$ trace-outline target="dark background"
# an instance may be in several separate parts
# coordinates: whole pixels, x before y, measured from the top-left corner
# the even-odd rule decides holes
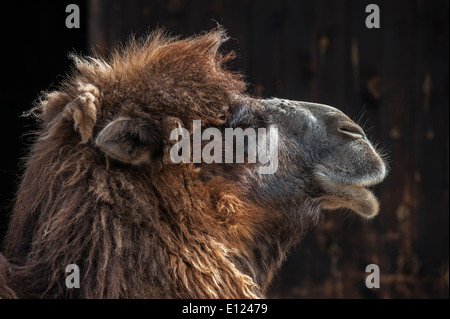
[[[342,212],[327,213],[322,224],[309,234],[292,253],[275,279],[268,297],[279,298],[449,298],[449,119],[449,0],[426,1],[422,0],[370,1],[361,0],[299,1],[224,0],[208,1],[194,0],[145,1],[91,0],[3,4],[0,9],[2,44],[2,74],[0,117],[4,122],[0,127],[4,150],[1,156],[0,242],[7,227],[8,216],[21,173],[19,158],[25,155],[29,139],[25,134],[34,128],[34,121],[19,116],[29,109],[42,91],[54,89],[70,67],[69,52],[89,54],[92,46],[102,53],[118,41],[124,42],[131,33],[141,36],[159,25],[176,35],[189,36],[222,23],[231,38],[224,48],[236,51],[238,58],[229,66],[246,74],[250,93],[265,98],[273,96],[328,104],[339,108],[363,125],[371,139],[379,144],[388,155],[391,171],[385,182],[374,189],[381,202],[380,215],[368,223]],[[379,264],[381,275],[381,289],[368,289],[365,285],[365,266],[372,263]],[[70,3],[79,4],[81,13],[81,29],[67,29],[65,7]],[[366,6],[370,3],[379,4],[381,14],[381,29],[366,29]]]

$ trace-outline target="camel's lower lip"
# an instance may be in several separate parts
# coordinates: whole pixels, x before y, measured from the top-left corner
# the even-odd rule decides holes
[[[347,208],[366,218],[370,218],[376,216],[379,211],[379,204],[373,192],[364,184],[350,184],[334,182],[325,178],[323,180],[322,187],[327,194],[320,198],[324,209],[333,210],[339,208]]]

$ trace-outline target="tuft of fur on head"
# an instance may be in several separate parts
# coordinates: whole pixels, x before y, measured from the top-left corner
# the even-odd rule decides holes
[[[168,36],[163,29],[153,31],[149,36],[137,39],[132,36],[126,45],[117,47],[107,56],[85,57],[71,54],[74,64],[71,74],[64,80],[59,91],[45,93],[37,106],[26,114],[40,118],[50,130],[58,130],[58,122],[73,120],[74,129],[80,132],[83,144],[91,137],[91,130],[98,126],[96,115],[100,118],[112,118],[120,107],[112,104],[125,104],[129,99],[145,108],[152,110],[153,119],[160,120],[171,116],[176,117],[182,114],[186,127],[191,127],[193,119],[201,119],[205,125],[222,125],[229,108],[233,106],[237,98],[242,95],[246,87],[241,75],[224,69],[224,64],[233,57],[234,53],[221,54],[219,47],[229,38],[220,26],[214,30],[200,35],[185,39]]]

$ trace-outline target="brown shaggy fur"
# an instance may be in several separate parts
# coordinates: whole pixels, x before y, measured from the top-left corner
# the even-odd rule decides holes
[[[251,191],[255,184],[248,165],[223,165],[214,169],[192,164],[173,165],[167,157],[172,143],[168,138],[170,130],[180,125],[192,131],[192,121],[201,119],[203,126],[224,127],[230,114],[248,98],[244,95],[245,85],[240,75],[224,70],[223,65],[232,55],[221,55],[218,48],[226,38],[221,29],[184,40],[171,39],[158,30],[145,40],[131,40],[126,47],[117,49],[108,59],[74,57],[75,67],[58,91],[45,94],[31,113],[40,119],[41,127],[28,157],[5,243],[4,257],[0,254],[0,297],[9,298],[17,297],[148,298],[256,298],[262,296],[289,248],[300,240],[303,233],[316,219],[314,212],[301,218],[296,215],[274,212],[289,201],[295,206],[301,205],[288,198],[285,203],[257,199]],[[68,289],[65,285],[65,266],[76,263],[80,268],[81,288]],[[311,212],[321,210],[312,205],[307,209]]]
[[[67,79],[59,91],[47,94],[40,105],[34,110],[43,121],[43,128],[29,156],[7,237],[5,254],[16,265],[15,276],[16,289],[21,297],[63,297],[76,296],[88,298],[150,297],[199,297],[212,298],[261,296],[259,289],[250,277],[238,270],[232,261],[233,256],[247,252],[237,251],[241,239],[232,237],[249,236],[248,231],[241,232],[225,222],[227,218],[236,218],[244,206],[232,193],[220,194],[220,184],[214,193],[199,181],[192,167],[171,167],[155,174],[153,167],[110,167],[107,158],[99,158],[97,151],[88,143],[108,118],[112,118],[120,111],[131,117],[149,118],[162,122],[166,117],[182,115],[185,128],[195,119],[201,119],[205,124],[216,125],[223,124],[227,109],[245,87],[239,76],[222,70],[221,66],[230,56],[222,56],[216,51],[225,38],[221,30],[198,38],[176,41],[156,32],[145,41],[131,41],[125,49],[116,51],[107,63],[97,59],[75,57],[74,75]],[[82,289],[67,290],[64,285],[65,266],[72,263],[79,264],[82,276]],[[225,242],[233,242],[235,247],[224,246]],[[211,284],[217,285],[221,289],[211,289]],[[74,133],[73,128],[80,133],[81,139]]]

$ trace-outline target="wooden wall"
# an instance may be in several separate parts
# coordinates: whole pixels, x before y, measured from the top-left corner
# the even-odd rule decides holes
[[[90,0],[89,43],[102,53],[117,41],[125,41],[130,34],[142,35],[158,26],[163,26],[176,35],[188,36],[209,29],[220,23],[227,29],[232,41],[225,45],[239,55],[232,67],[246,74],[250,92],[261,97],[273,96],[330,104],[343,110],[364,126],[372,140],[378,142],[388,157],[391,171],[386,181],[374,189],[381,202],[381,215],[368,223],[343,212],[327,212],[322,224],[292,253],[274,282],[269,296],[277,298],[449,298],[449,200],[448,196],[449,138],[449,36],[448,0],[424,1],[399,0],[391,1],[342,0],[338,1],[311,1],[194,0],[146,1]],[[381,289],[368,289],[365,285],[365,266],[372,263],[379,264],[381,275]],[[381,29],[369,29],[365,27],[366,7],[371,2],[378,4],[381,12]]]
[[[322,224],[308,235],[289,257],[273,284],[269,297],[280,298],[449,298],[449,292],[449,119],[449,0],[375,0],[303,0],[268,1],[264,0],[138,0],[130,1],[108,0],[65,1],[59,4],[39,3],[25,5],[10,2],[0,11],[4,43],[10,48],[3,51],[5,64],[2,75],[9,81],[2,88],[1,118],[6,120],[0,128],[4,138],[1,164],[0,243],[5,232],[12,200],[21,172],[17,159],[26,154],[28,139],[25,134],[34,128],[33,121],[18,117],[22,112],[30,108],[40,91],[54,88],[71,65],[66,53],[73,51],[87,53],[86,48],[92,46],[103,53],[117,41],[125,41],[130,34],[142,35],[158,26],[164,26],[175,35],[186,36],[213,28],[219,22],[227,29],[231,39],[225,46],[227,50],[235,50],[238,56],[231,68],[244,72],[251,93],[263,97],[274,96],[329,104],[341,109],[364,126],[372,140],[377,142],[388,156],[391,171],[385,182],[374,189],[381,202],[381,215],[368,223],[344,212],[331,212],[326,214]],[[83,22],[80,30],[65,29],[65,6],[71,2],[79,4]],[[378,264],[381,272],[381,289],[368,289],[365,285],[365,266],[372,263]],[[366,5],[373,2],[379,5],[381,13],[381,29],[365,28]]]

